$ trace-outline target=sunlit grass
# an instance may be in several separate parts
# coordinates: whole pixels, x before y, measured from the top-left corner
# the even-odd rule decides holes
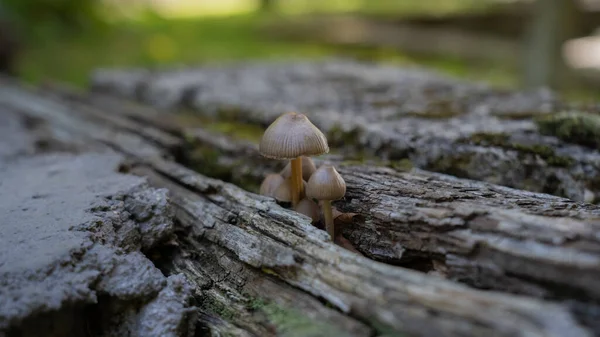
[[[240,14],[255,10],[259,4],[259,0],[171,0],[153,1],[150,12],[146,6],[151,2],[125,2],[118,0],[105,0],[106,4],[105,14],[112,19],[108,27],[83,31],[68,35],[55,33],[51,30],[41,29],[42,33],[30,40],[19,66],[24,78],[31,81],[50,79],[66,81],[81,85],[86,83],[90,72],[97,67],[139,66],[152,67],[175,64],[197,64],[209,62],[221,62],[248,59],[317,58],[332,55],[347,55],[349,50],[311,44],[269,40],[257,31],[260,23],[273,18],[284,19],[282,13],[302,13],[318,11],[340,12],[345,11],[392,12],[454,10],[471,6],[477,0],[407,0],[403,1],[381,0],[278,0],[275,15]],[[359,56],[375,59],[383,59],[391,62],[412,64],[415,60],[396,52],[360,51]],[[456,62],[439,61],[431,62],[456,73]]]
[[[397,50],[387,49],[337,47],[306,43],[271,40],[260,33],[261,24],[270,20],[285,20],[285,16],[249,14],[224,16],[207,16],[191,18],[174,18],[166,19],[148,12],[140,12],[134,19],[117,21],[101,29],[83,31],[76,34],[55,34],[49,31],[31,40],[18,68],[26,80],[34,82],[49,79],[69,82],[76,85],[86,85],[91,72],[98,67],[156,67],[176,65],[192,65],[253,59],[271,60],[292,59],[316,59],[333,56],[349,57],[404,66],[422,66],[460,78],[487,82],[500,87],[515,87],[518,79],[518,71],[505,63],[473,62],[445,56],[419,56],[406,54]],[[577,98],[590,96],[577,90]],[[386,0],[381,0],[375,3],[384,7]],[[448,7],[444,10],[454,10],[459,7]]]
[[[273,5],[275,11],[282,14],[332,13],[357,12],[388,15],[433,14],[447,14],[459,12],[479,10],[486,8],[492,1],[486,0],[359,0],[276,0]],[[127,12],[135,12],[143,9],[140,3],[148,5],[155,11],[165,17],[172,18],[239,15],[254,12],[259,8],[260,0],[150,0],[131,3],[119,0],[105,0]]]
[[[426,66],[462,78],[491,81],[496,84],[509,85],[514,82],[506,68],[501,65],[473,64],[462,60],[443,57],[419,57],[404,54],[395,50],[364,48],[343,48],[313,44],[270,40],[259,33],[258,29],[264,17],[249,15],[222,18],[170,19],[153,18],[140,22],[110,26],[105,31],[89,32],[75,36],[57,36],[50,39],[41,39],[32,44],[21,61],[20,68],[23,78],[34,82],[46,79],[66,81],[79,85],[86,84],[90,72],[99,67],[156,67],[183,64],[189,65],[255,59],[275,59],[302,58],[315,59],[331,56],[342,56],[389,63],[406,66]]]
[[[233,15],[248,14],[257,10],[258,1],[252,0],[178,0],[176,1],[158,1],[154,9],[163,16],[169,18],[201,17],[212,16],[228,16]]]
[[[314,58],[331,54],[331,49],[307,44],[270,41],[261,37],[256,31],[261,18],[250,16],[235,16],[236,17],[168,20],[156,18],[139,23],[130,23],[112,26],[102,31],[88,32],[75,36],[57,36],[50,39],[44,38],[34,41],[23,56],[19,68],[24,78],[31,81],[47,79],[63,80],[81,85],[86,83],[89,72],[98,67],[140,66],[149,67],[177,64],[196,64],[210,62],[220,62],[259,58],[264,59],[294,57]]]

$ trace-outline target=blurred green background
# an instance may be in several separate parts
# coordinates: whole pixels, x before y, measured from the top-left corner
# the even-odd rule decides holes
[[[546,23],[553,15],[549,12],[535,20],[536,13],[544,11],[527,1],[455,0],[249,0],[138,0],[130,1],[108,0],[0,0],[0,16],[11,25],[2,28],[5,41],[10,33],[19,44],[21,50],[14,64],[16,74],[28,81],[60,80],[83,86],[93,68],[134,66],[155,67],[185,64],[201,64],[239,60],[302,58],[345,57],[410,66],[423,66],[464,79],[480,80],[502,87],[549,85],[571,98],[579,100],[593,100],[599,91],[596,79],[586,67],[584,76],[561,77],[557,80],[549,78],[564,60],[557,63],[546,57],[553,49],[547,45],[553,40],[526,40],[523,49],[517,52],[508,51],[506,55],[520,53],[526,56],[486,58],[463,57],[460,53],[450,53],[443,50],[415,50],[392,44],[356,42],[340,43],[319,39],[319,29],[331,30],[327,23],[338,17],[357,17],[370,23],[384,22],[401,30],[405,20],[451,18],[445,25],[435,22],[416,25],[416,29],[424,29],[439,35],[449,31],[465,32],[464,36],[490,29],[497,35],[479,35],[491,37],[488,45],[502,47],[495,39],[520,45],[527,32],[539,36],[564,34],[550,27],[573,25],[573,17],[563,19],[555,16],[554,22]],[[542,58],[549,63],[545,71],[550,73],[529,81],[523,78],[523,62],[530,62],[533,57],[535,65]],[[480,14],[486,27],[479,29],[476,20],[465,30],[464,15],[477,18]],[[492,23],[484,16],[495,12],[511,14]],[[302,29],[316,18],[320,19],[317,30]],[[516,39],[510,28],[516,25],[524,26]],[[351,25],[341,29],[341,34],[357,27]],[[527,9],[528,16],[518,15]],[[549,4],[557,0],[541,0]],[[287,35],[277,34],[288,29]],[[528,54],[527,46],[534,52]]]

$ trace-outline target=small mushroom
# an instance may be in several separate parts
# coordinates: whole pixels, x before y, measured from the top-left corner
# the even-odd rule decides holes
[[[333,166],[329,165],[323,165],[313,173],[307,184],[307,196],[321,201],[325,220],[325,227],[333,241],[335,237],[335,229],[332,211],[331,201],[340,199],[344,197],[346,190],[346,185],[343,179]]]
[[[278,201],[283,202],[291,202],[293,197],[292,192],[292,181],[291,177],[286,179],[275,189],[273,193],[273,197]],[[307,183],[303,181],[303,191],[307,190],[306,189]],[[301,195],[302,198],[304,198],[305,194],[304,191]]]
[[[302,178],[304,181],[308,181],[311,175],[316,171],[316,167],[314,164],[313,160],[308,157],[303,156],[302,159]],[[288,163],[285,167],[280,173],[281,177],[287,178],[291,176],[291,163]]]
[[[320,214],[319,207],[315,202],[310,199],[307,198],[303,198],[294,209],[297,212],[305,215],[311,218],[313,223],[318,221],[320,217]]]
[[[268,174],[263,181],[260,187],[259,194],[271,197],[275,197],[275,190],[283,183],[285,179],[279,174]]]
[[[261,140],[259,147],[259,151],[264,157],[276,159],[287,159],[291,160],[292,196],[292,205],[296,206],[301,199],[300,195],[303,193],[302,164],[302,157],[320,155],[329,152],[329,147],[326,139],[322,132],[314,125],[313,125],[305,115],[294,112],[290,112],[282,115],[275,120],[266,130]]]

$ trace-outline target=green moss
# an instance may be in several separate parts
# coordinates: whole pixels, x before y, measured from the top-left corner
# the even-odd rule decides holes
[[[454,111],[448,110],[436,111],[438,110],[428,110],[430,111],[418,112],[413,112],[401,114],[399,117],[411,117],[427,119],[446,119],[454,117],[460,115],[460,113]]]
[[[339,162],[339,166],[348,166],[361,165],[366,163],[366,161],[361,159],[347,159],[349,160],[345,160],[340,163]]]
[[[600,146],[600,116],[581,112],[564,112],[538,118],[535,120],[538,126],[540,133],[557,137],[562,140],[568,142],[596,148]]]
[[[210,130],[211,130],[226,134],[233,137],[258,143],[262,137],[264,131],[261,127],[254,125],[242,123],[228,122],[221,121],[217,122],[214,122],[206,126]]]
[[[377,334],[378,337],[401,337],[405,335],[401,333],[400,333],[395,329],[387,324],[383,323],[376,319],[370,319],[369,322],[372,327],[376,330]]]
[[[492,112],[492,116],[493,115],[501,119],[514,120],[530,119],[535,116],[539,115],[539,112],[529,111],[514,111],[510,112],[503,112],[502,113],[496,112]]]
[[[183,127],[196,127],[211,131],[218,132],[226,135],[238,140],[244,140],[258,143],[264,133],[264,129],[256,125],[231,121],[229,120],[235,120],[234,118],[228,119],[227,118],[219,119],[208,118],[197,113],[191,112],[184,113],[179,113],[174,115],[174,118],[177,123]]]
[[[329,145],[353,146],[358,144],[359,132],[356,128],[349,131],[344,131],[341,127],[336,125],[331,128],[327,133],[327,137]]]
[[[261,269],[263,273],[271,275],[276,276],[278,277],[279,275],[272,269],[266,267],[262,267],[262,269]]]
[[[232,183],[248,191],[256,193],[259,191],[261,181],[257,181],[253,176],[242,174],[236,174],[236,170],[248,160],[246,159],[240,159],[240,161],[228,164],[225,164],[219,161],[220,152],[212,148],[200,145],[189,144],[190,149],[187,152],[187,156],[185,165],[201,174],[217,179]]]
[[[204,175],[214,178],[226,181],[231,181],[232,177],[233,167],[219,163],[220,152],[209,147],[198,145],[196,145],[189,151],[186,165],[198,172]]]
[[[345,159],[341,164],[350,165],[354,165],[363,164],[372,161],[376,160],[380,160],[364,149],[351,149],[347,149],[336,154],[340,155]],[[332,154],[335,152],[331,151],[329,152]]]
[[[210,296],[203,296],[200,305],[199,303],[200,308],[204,310],[212,313],[216,315],[225,320],[230,321],[237,317],[237,313],[229,308],[225,305],[214,298]]]
[[[473,133],[469,139],[471,143],[476,145],[489,146],[498,146],[502,147],[509,143],[510,138],[508,135],[501,133]]]
[[[451,112],[447,111],[449,112],[434,112],[414,113],[410,113],[404,114],[401,116],[413,117],[427,119],[446,119],[454,117],[458,115],[458,114]]]
[[[431,171],[443,173],[453,175],[457,177],[471,177],[470,171],[471,169],[470,165],[472,158],[472,154],[466,153],[459,153],[452,156],[441,156],[435,161],[431,163],[425,168]]]
[[[322,320],[315,320],[305,315],[301,312],[295,309],[281,306],[275,303],[258,298],[249,297],[247,307],[249,310],[262,312],[270,323],[275,326],[278,336],[293,337],[338,337],[347,336],[347,333],[336,326]]]
[[[501,133],[475,133],[468,138],[462,141],[477,145],[486,146],[494,146],[517,151],[521,153],[532,154],[536,155],[545,160],[548,165],[562,167],[567,167],[573,164],[573,159],[569,157],[557,155],[551,147],[541,144],[524,144],[512,142],[509,135]]]
[[[436,101],[430,101],[426,110],[421,111],[398,114],[398,117],[412,117],[428,119],[447,119],[461,115],[465,112],[457,108],[455,100],[438,100]]]
[[[528,145],[518,144],[514,143],[516,144],[512,144],[512,148],[523,153],[528,153],[535,154],[539,156],[552,166],[567,167],[573,164],[574,160],[569,157],[556,155],[555,151],[551,147],[544,145],[538,144]]]
[[[219,120],[239,120],[239,119],[243,112],[242,111],[239,107],[230,105],[223,105],[218,107],[217,116]]]
[[[406,158],[395,161],[391,161],[388,165],[390,167],[398,171],[406,172],[412,170],[414,166],[411,160],[407,158]]]

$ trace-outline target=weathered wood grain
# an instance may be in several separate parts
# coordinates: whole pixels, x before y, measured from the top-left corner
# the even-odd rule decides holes
[[[137,70],[98,70],[91,80],[93,90],[135,99],[165,109],[187,108],[204,117],[242,121],[265,127],[284,111],[295,110],[307,114],[316,125],[326,133],[331,143],[355,156],[366,154],[395,161],[408,159],[419,168],[526,190],[563,196],[579,201],[594,202],[599,191],[600,154],[595,147],[586,147],[586,138],[598,139],[600,134],[600,117],[587,113],[587,123],[579,123],[577,118],[568,118],[561,129],[542,127],[552,123],[551,115],[571,108],[552,93],[546,91],[516,92],[494,89],[482,84],[464,82],[420,70],[342,61],[284,63],[249,63],[237,65],[155,71]],[[585,137],[579,138],[578,132],[586,128]]]
[[[600,260],[594,256],[600,253],[600,211],[597,207],[547,195],[526,192],[489,184],[459,179],[419,170],[403,172],[386,167],[348,164],[336,155],[326,159],[337,164],[349,185],[345,202],[339,202],[337,206],[346,211],[363,214],[368,220],[348,226],[345,231],[350,240],[370,257],[393,264],[423,264],[419,268],[430,270],[437,269],[453,279],[458,279],[479,287],[546,296],[558,295],[556,288],[544,284],[548,282],[569,286],[599,300],[600,294],[594,278],[600,274]],[[122,116],[179,134],[196,146],[191,151],[201,148],[219,153],[218,166],[225,177],[237,182],[252,180],[259,181],[266,173],[280,169],[283,163],[263,158],[257,152],[255,144],[235,139],[199,128],[186,129],[175,125],[166,126],[164,120],[168,117],[155,110],[131,106]],[[93,95],[79,100],[114,108],[120,104],[118,99]],[[187,158],[188,163],[203,170],[192,158]]]
[[[308,219],[278,206],[273,200],[255,195],[230,184],[203,176],[168,159],[172,157],[182,160],[197,147],[210,149],[223,157],[218,163],[209,163],[229,173],[240,168],[239,177],[260,179],[261,175],[283,164],[265,160],[256,154],[253,144],[198,128],[187,130],[155,111],[97,95],[89,96],[48,89],[35,92],[7,84],[0,91],[0,106],[19,115],[43,120],[48,130],[67,143],[100,144],[128,155],[132,160],[131,171],[148,177],[153,184],[170,189],[180,225],[177,248],[163,252],[164,262],[160,263],[166,272],[184,272],[196,285],[198,305],[206,315],[202,325],[213,329],[251,335],[270,335],[287,327],[280,317],[299,312],[302,320],[318,321],[331,334],[363,336],[399,332],[417,335],[468,336],[586,336],[598,333],[598,278],[600,274],[599,207],[552,196],[528,192],[417,170],[403,172],[387,167],[347,164],[338,156],[325,157],[337,164],[348,185],[347,197],[335,205],[340,209],[362,214],[343,232],[367,257],[359,256],[332,244],[323,232],[310,225]],[[452,281],[457,280],[472,286],[495,291],[478,290]],[[228,161],[247,164],[227,166]],[[202,160],[194,166],[201,169]],[[413,271],[393,264],[419,270]]]

